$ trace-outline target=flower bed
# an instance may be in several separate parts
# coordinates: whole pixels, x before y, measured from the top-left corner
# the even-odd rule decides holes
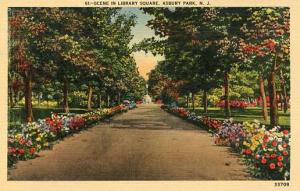
[[[53,113],[51,116],[44,119],[40,119],[36,122],[24,124],[18,128],[14,128],[9,130],[8,137],[8,166],[12,166],[19,160],[24,160],[31,159],[36,157],[38,152],[45,149],[49,149],[54,143],[54,141],[59,140],[69,135],[80,131],[102,120],[110,117],[118,113],[126,112],[129,108],[123,105],[119,105],[108,109],[98,109],[94,111],[83,114],[74,115],[70,114],[66,115],[61,115]]]
[[[251,107],[256,106],[256,103],[250,103],[246,101],[240,100],[231,100],[230,99],[229,104],[232,109],[239,109],[237,110],[241,109],[242,110],[248,107],[253,106]],[[224,108],[225,106],[225,100],[221,100],[215,105],[218,107]]]
[[[253,176],[261,179],[284,180],[289,180],[290,162],[290,144],[289,146],[290,132],[287,130],[281,130],[279,126],[273,128],[269,130],[263,125],[257,122],[259,121],[239,123],[234,123],[232,119],[222,121],[208,118],[210,117],[197,116],[195,113],[187,111],[183,108],[165,106],[165,104],[162,109],[204,128],[213,134],[215,142],[215,144],[222,146],[230,146],[234,151],[239,153],[243,156],[245,164],[247,164],[249,173]]]
[[[162,105],[161,108],[168,112],[187,120],[197,125],[202,127],[209,131],[214,133],[214,132],[218,131],[218,129],[222,124],[222,122],[218,120],[209,118],[210,117],[200,116],[196,115],[194,112],[190,112],[183,108],[177,107],[172,107],[164,105]]]

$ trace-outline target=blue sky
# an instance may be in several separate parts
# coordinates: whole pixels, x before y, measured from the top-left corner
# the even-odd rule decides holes
[[[138,8],[122,8],[122,13],[130,14],[134,14],[137,16],[136,20],[137,22],[135,27],[133,28],[132,33],[134,36],[132,40],[132,43],[137,43],[141,41],[141,40],[145,38],[149,38],[155,36],[153,30],[146,26],[147,22],[147,21],[151,19],[151,16],[143,13],[143,11]],[[161,56],[155,56],[150,53],[145,54],[145,52],[141,51],[137,52],[133,55],[135,59],[141,75],[146,79],[147,79],[147,73],[151,71],[154,68],[158,61],[162,60],[164,58]]]

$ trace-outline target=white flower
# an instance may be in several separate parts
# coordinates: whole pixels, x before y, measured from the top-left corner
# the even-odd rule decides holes
[[[283,151],[283,149],[282,145],[279,144],[278,146],[278,150],[281,151]]]
[[[286,180],[289,175],[289,172],[287,170],[284,174],[285,180]]]

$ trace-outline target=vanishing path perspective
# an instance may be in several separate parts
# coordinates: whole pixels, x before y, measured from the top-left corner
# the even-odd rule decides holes
[[[73,136],[66,138],[62,141],[54,146],[53,150],[42,151],[39,158],[31,160],[18,162],[15,169],[9,170],[8,180],[241,180],[250,179],[249,175],[245,172],[245,166],[241,164],[240,158],[230,152],[228,147],[223,147],[215,146],[211,135],[191,124],[160,109],[160,105],[150,104],[148,105],[141,105],[137,108],[126,113],[114,117],[110,120]]]

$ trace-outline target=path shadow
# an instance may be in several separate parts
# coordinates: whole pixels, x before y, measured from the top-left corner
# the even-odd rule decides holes
[[[116,119],[112,121],[109,123],[110,128],[127,129],[132,129],[151,130],[193,130],[198,132],[197,128],[183,128],[179,127],[177,128],[176,126],[170,125],[163,120],[161,121],[151,121],[149,122],[143,121],[140,119]]]

